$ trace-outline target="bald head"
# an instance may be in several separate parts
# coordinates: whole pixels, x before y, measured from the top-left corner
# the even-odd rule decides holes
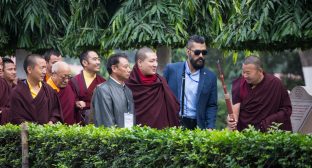
[[[67,63],[62,61],[59,61],[55,63],[52,65],[52,73],[57,73],[61,71],[70,71],[70,67]]]
[[[245,65],[251,64],[255,65],[257,69],[262,69],[262,63],[259,57],[253,55],[249,55],[251,56],[246,57],[243,63]]]
[[[138,60],[140,60],[144,61],[146,58],[147,57],[147,53],[154,53],[154,51],[150,48],[146,47],[142,47],[144,48],[139,49],[136,54],[135,57],[135,62],[137,63]]]
[[[52,79],[55,84],[60,88],[62,88],[66,87],[68,83],[70,78],[71,78],[71,71],[70,67],[66,62],[58,61],[52,65]]]

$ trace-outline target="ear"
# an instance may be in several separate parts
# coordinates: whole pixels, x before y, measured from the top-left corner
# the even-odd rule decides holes
[[[142,60],[138,59],[138,66],[141,67],[142,65],[143,60],[142,62]]]
[[[259,70],[262,74],[264,72],[262,68],[259,68]]]
[[[88,61],[84,60],[82,60],[83,67],[84,67],[88,65]]]
[[[111,69],[112,67],[112,72],[116,72],[118,68],[118,66],[116,65],[112,65]]]
[[[30,66],[28,66],[27,69],[27,73],[30,74],[31,74],[33,68]]]

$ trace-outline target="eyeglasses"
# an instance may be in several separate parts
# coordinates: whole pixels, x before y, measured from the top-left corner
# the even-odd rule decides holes
[[[63,80],[67,80],[66,79],[70,80],[72,77],[72,75],[65,75],[61,76],[57,75]]]
[[[190,51],[194,52],[194,55],[199,56],[202,52],[202,55],[207,55],[208,53],[208,51],[206,50],[192,50],[188,48]]]

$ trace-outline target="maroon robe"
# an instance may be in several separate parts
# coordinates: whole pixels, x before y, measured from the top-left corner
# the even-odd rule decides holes
[[[58,97],[56,93],[49,85],[42,81],[42,86],[38,94],[35,98],[32,97],[27,81],[23,80],[23,81],[19,82],[13,90],[10,105],[10,122],[14,124],[19,124],[25,121],[32,122],[40,124],[45,124],[51,121],[54,123],[59,121],[63,122],[62,112],[61,109]]]
[[[279,79],[272,75],[264,73],[264,77],[262,81],[253,89],[251,87],[242,76],[233,82],[232,88],[233,104],[240,103],[241,102],[237,128],[240,131],[248,127],[249,124],[254,126],[255,128],[265,132],[271,126],[273,122],[277,123],[281,123],[280,129],[285,130],[291,131],[292,130],[290,117],[292,112],[292,108],[290,99],[289,95],[287,91],[284,87]]]
[[[179,103],[170,89],[165,79],[157,74],[157,81],[151,84],[143,84],[140,79],[137,65],[135,65],[130,75],[129,79],[125,84],[132,90],[135,110],[136,120],[136,124],[146,125],[155,128],[161,129],[167,127],[179,126],[179,120],[178,116],[179,110]]]
[[[90,103],[92,98],[93,92],[97,85],[98,85],[106,81],[104,78],[99,75],[96,75],[96,77],[89,86],[88,88],[87,88],[85,80],[84,81],[83,71],[81,71],[81,73],[77,75],[73,78],[71,80],[69,83],[71,86],[74,92],[76,101],[82,101],[86,102],[86,107],[81,110],[82,109],[75,108],[76,115],[76,121],[79,123],[86,124],[89,122],[84,120],[84,115],[89,115],[85,113],[90,113],[88,112],[90,109]]]
[[[0,124],[2,125],[8,122],[9,105],[11,93],[12,92],[12,88],[11,87],[6,80],[0,77],[0,109],[1,112],[0,117]]]
[[[68,85],[64,88],[60,88],[60,90],[57,94],[59,98],[61,107],[62,109],[64,121],[64,123],[71,125],[76,123],[75,114],[75,95],[70,85]]]

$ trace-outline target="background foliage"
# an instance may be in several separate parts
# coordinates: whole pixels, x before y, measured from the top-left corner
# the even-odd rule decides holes
[[[9,53],[18,48],[24,48],[31,51],[37,51],[53,47],[61,50],[64,55],[77,56],[77,52],[86,48],[100,50],[110,50],[114,48],[127,49],[145,45],[156,47],[161,45],[176,48],[184,46],[186,41],[190,35],[195,34],[205,35],[208,43],[216,47],[224,49],[248,50],[278,50],[298,48],[312,48],[312,3],[308,0],[185,0],[181,1],[175,0],[97,0],[93,1],[83,0],[69,0],[65,1],[57,0],[0,0],[0,48],[2,53]]]

